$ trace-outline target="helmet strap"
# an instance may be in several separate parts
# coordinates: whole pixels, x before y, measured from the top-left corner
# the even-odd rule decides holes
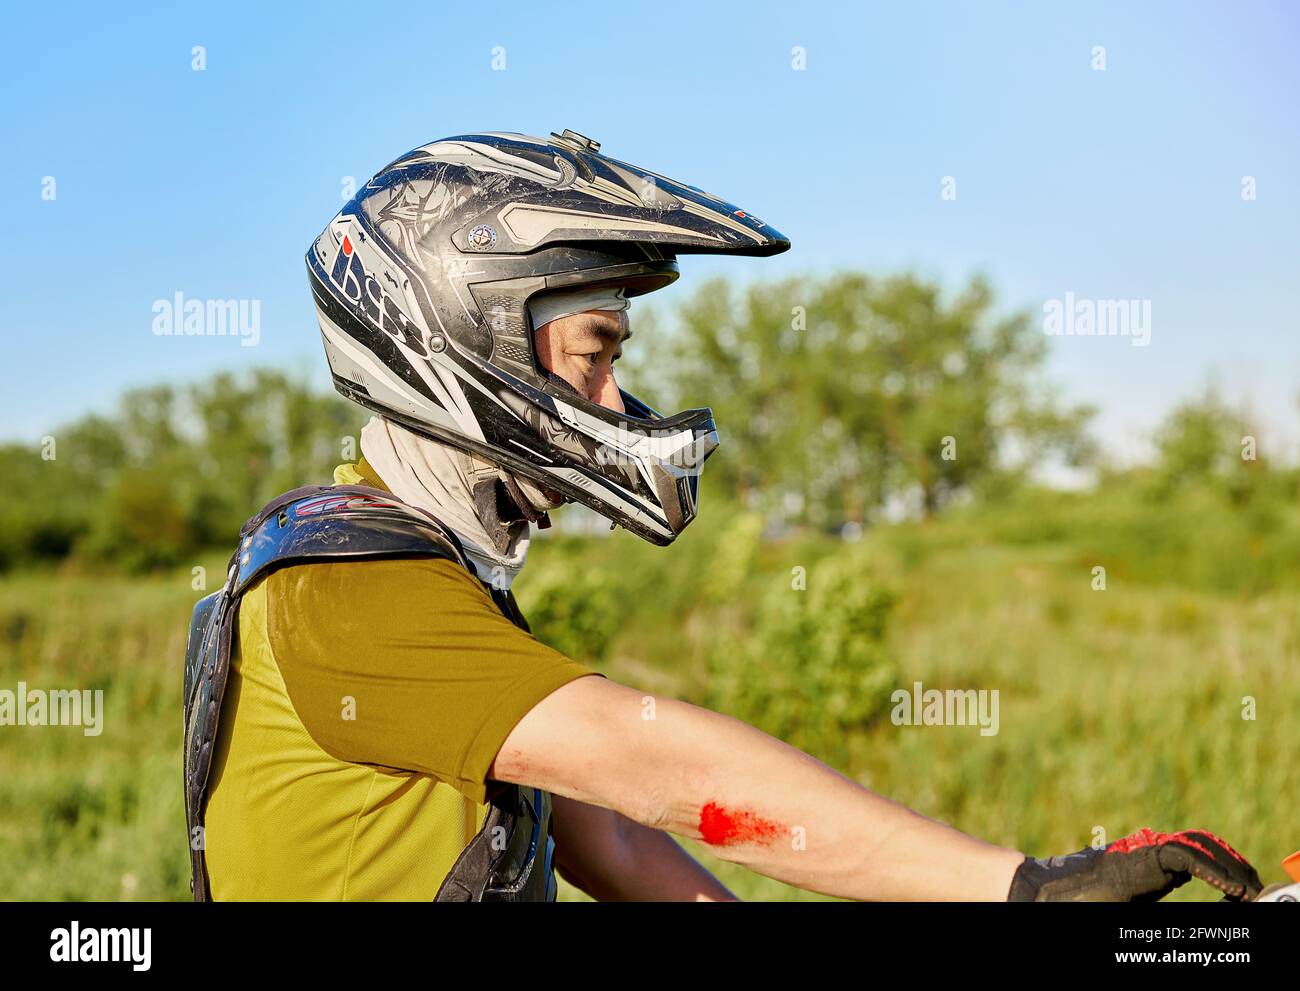
[[[536,509],[513,475],[508,472],[502,471],[499,475],[498,479],[506,495],[519,514],[530,523],[537,525],[540,530],[550,528],[552,524],[546,511]]]
[[[476,482],[472,491],[475,505],[475,512],[488,535],[492,540],[498,553],[506,553],[517,534],[518,529],[526,523],[496,479],[487,479]]]

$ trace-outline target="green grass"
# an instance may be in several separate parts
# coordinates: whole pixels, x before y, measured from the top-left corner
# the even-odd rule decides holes
[[[886,646],[901,686],[998,689],[1000,732],[987,738],[971,727],[906,727],[881,719],[851,739],[844,769],[865,785],[931,816],[995,842],[1043,855],[1079,850],[1100,834],[1110,841],[1143,826],[1169,830],[1194,826],[1220,833],[1253,860],[1266,882],[1283,879],[1279,860],[1300,846],[1293,803],[1300,792],[1296,761],[1300,707],[1300,594],[1289,590],[1247,597],[1109,579],[1105,592],[1091,589],[1091,563],[1060,543],[1005,546],[954,542],[955,527],[939,525],[882,533],[869,549],[901,591]],[[692,844],[692,850],[746,899],[792,900],[814,897],[716,860]],[[667,663],[647,669],[643,658],[625,652],[609,662],[611,675],[656,680],[655,691],[670,691],[690,678]],[[807,546],[766,547],[767,571],[754,576],[750,586],[786,582],[787,563],[809,557]],[[1173,894],[1170,900],[1216,900],[1209,888],[1191,883]],[[1243,697],[1255,698],[1255,719],[1243,719]],[[698,644],[678,647],[678,656],[691,657]],[[688,623],[691,640],[707,626]]]
[[[719,515],[716,524],[700,523],[669,551],[648,547],[621,533],[603,541],[539,540],[519,592],[541,635],[563,633],[574,653],[588,652],[607,674],[653,691],[701,698],[719,658],[765,651],[762,616],[789,594],[792,567],[806,567],[812,582],[830,566],[862,568],[863,580],[890,588],[896,602],[881,647],[882,663],[901,686],[998,689],[1001,731],[988,738],[969,727],[900,727],[875,716],[844,736],[839,766],[864,784],[966,831],[1042,855],[1078,850],[1101,828],[1111,840],[1146,824],[1158,830],[1197,826],[1218,832],[1253,859],[1266,881],[1280,879],[1279,860],[1300,845],[1294,803],[1300,794],[1296,757],[1300,708],[1300,593],[1275,581],[1206,580],[1207,567],[1189,558],[1181,569],[1167,547],[1152,570],[1133,554],[1108,569],[1108,589],[1091,590],[1091,567],[1124,557],[1111,531],[1045,527],[1031,538],[1005,517],[997,528],[958,517],[943,523],[875,531],[857,545],[812,539],[758,543],[744,518]],[[105,688],[104,734],[88,739],[77,728],[0,728],[0,899],[167,899],[188,897],[180,782],[180,676],[187,617],[196,597],[189,572],[135,579],[65,570],[0,577],[0,686]],[[686,844],[743,898],[792,900],[817,898],[714,859],[697,844]],[[767,659],[797,681],[811,658],[797,645]],[[809,724],[827,718],[823,699],[802,700]],[[1209,888],[1190,884],[1175,899],[1213,900]],[[222,555],[206,562],[210,585],[220,582]],[[1256,699],[1256,719],[1242,719],[1244,696]],[[761,724],[764,712],[742,713]]]
[[[0,898],[31,900],[97,900],[182,898],[189,894],[180,786],[181,668],[190,609],[201,592],[192,591],[189,571],[150,579],[64,571],[5,577],[0,585],[0,688],[14,690],[20,678],[33,688],[104,689],[103,733],[89,738],[77,727],[0,727]],[[208,565],[209,580],[220,583],[221,561],[215,557]]]

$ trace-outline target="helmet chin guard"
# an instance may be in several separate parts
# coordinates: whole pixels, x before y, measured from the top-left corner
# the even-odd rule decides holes
[[[620,287],[628,298],[664,287],[678,278],[676,255],[689,252],[770,255],[789,249],[789,240],[756,217],[698,189],[598,154],[599,144],[568,131],[545,139],[516,134],[484,133],[445,139],[407,153],[373,177],[328,225],[306,254],[310,283],[335,386],[346,397],[425,435],[469,451],[580,503],[657,545],[668,545],[696,516],[700,469],[719,441],[710,410],[696,409],[665,417],[624,390],[621,414],[590,401],[539,364],[527,302],[538,293],[562,289]]]

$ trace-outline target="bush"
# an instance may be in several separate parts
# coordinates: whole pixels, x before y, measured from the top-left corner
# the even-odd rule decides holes
[[[897,682],[896,672],[883,647],[889,620],[897,595],[873,578],[861,553],[848,552],[825,559],[813,567],[803,590],[797,575],[771,578],[754,614],[749,635],[739,642],[725,636],[714,640],[708,653],[709,677],[700,704],[744,720],[801,749],[841,766],[847,763],[849,740],[887,710],[890,691]]]
[[[617,591],[602,571],[583,567],[578,554],[561,552],[535,556],[528,569],[526,615],[533,633],[538,639],[569,657],[586,663],[599,664],[605,660],[611,643],[620,626],[621,613]]]

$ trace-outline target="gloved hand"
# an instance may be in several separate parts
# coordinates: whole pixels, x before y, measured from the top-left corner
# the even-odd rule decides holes
[[[1102,849],[1088,848],[1069,855],[1042,859],[1027,857],[1014,876],[1007,901],[1157,901],[1195,875],[1233,900],[1249,899],[1259,894],[1263,886],[1255,869],[1227,843],[1210,833],[1196,829],[1173,833],[1157,833],[1145,828]]]

